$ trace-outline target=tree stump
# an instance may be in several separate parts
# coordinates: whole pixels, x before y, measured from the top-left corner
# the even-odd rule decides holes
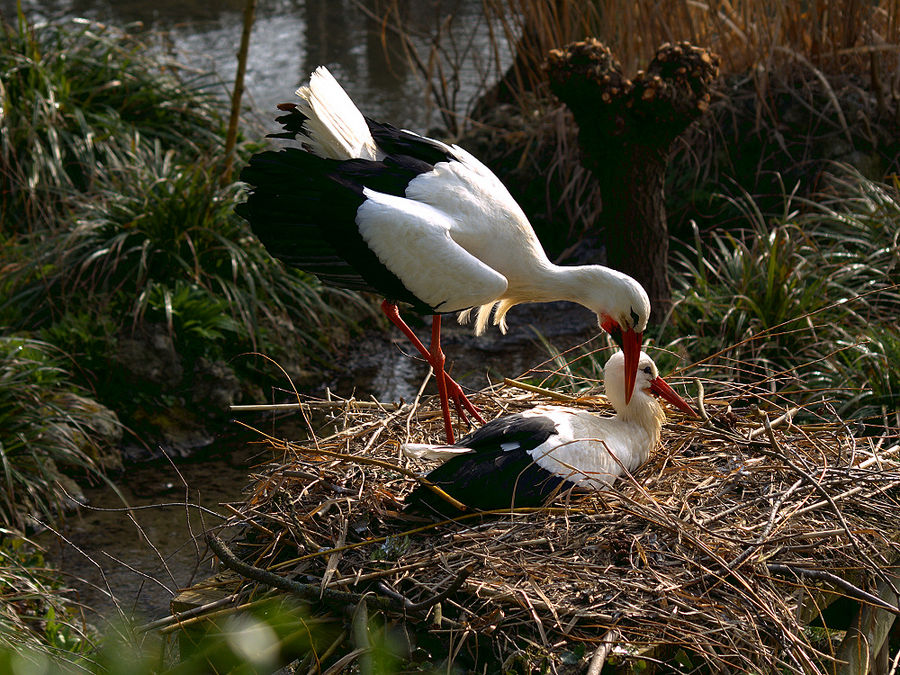
[[[552,92],[571,109],[579,128],[579,140],[585,166],[591,170],[600,185],[602,209],[598,225],[605,233],[608,265],[638,279],[648,292],[655,321],[661,321],[671,306],[671,290],[667,273],[668,239],[664,195],[665,170],[670,148],[677,137],[709,107],[711,86],[718,73],[719,58],[713,53],[685,42],[662,45],[646,70],[629,79],[622,73],[621,66],[606,46],[592,38],[550,51],[546,64]]]

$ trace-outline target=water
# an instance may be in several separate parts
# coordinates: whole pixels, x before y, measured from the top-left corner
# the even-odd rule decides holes
[[[379,6],[394,3],[352,0],[268,0],[258,3],[248,59],[244,102],[270,126],[275,104],[292,100],[294,91],[317,65],[327,65],[367,115],[423,132],[440,121],[437,111],[423,100],[424,81],[404,56],[404,44],[394,31],[382,29]],[[220,93],[227,98],[236,69],[236,56],[242,31],[244,0],[153,0],[22,0],[24,12],[33,21],[78,17],[143,31],[148,40],[166,54],[194,68],[215,72],[222,82]],[[413,43],[427,61],[432,36],[442,25],[459,38],[452,59],[461,62],[455,103],[456,113],[464,113],[466,104],[476,96],[484,82],[495,78],[498,69],[489,67],[490,34],[483,18],[481,0],[411,0],[401,3],[404,25],[410,30]],[[9,20],[15,16],[15,0],[0,0],[0,10]],[[500,66],[505,68],[510,61],[505,56]]]
[[[132,616],[139,621],[169,615],[169,601],[182,589],[214,572],[211,561],[204,557],[203,531],[221,524],[230,513],[226,504],[239,501],[253,466],[271,458],[257,445],[237,442],[226,435],[219,439],[201,456],[175,465],[162,461],[129,466],[125,474],[114,478],[120,494],[104,485],[86,489],[87,507],[69,515],[58,533],[45,532],[36,539],[66,576],[66,583],[74,592],[72,596],[87,609],[86,616],[94,622]]]

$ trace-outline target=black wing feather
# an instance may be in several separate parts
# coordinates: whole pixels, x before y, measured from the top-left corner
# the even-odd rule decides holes
[[[252,229],[271,255],[294,267],[313,273],[326,283],[346,288],[376,292],[389,299],[410,304],[416,312],[431,313],[433,309],[413,295],[378,259],[361,237],[356,222],[356,212],[365,199],[363,187],[403,197],[406,185],[428,165],[414,158],[388,158],[380,162],[358,159],[343,161],[321,158],[297,148],[288,148],[280,151],[268,151],[254,155],[241,174],[241,179],[251,187],[247,201],[236,207],[236,212],[250,223]]]
[[[369,129],[378,147],[387,155],[404,156],[414,158],[432,166],[437,163],[450,161],[455,158],[447,152],[444,146],[431,139],[399,129],[387,123],[381,123],[365,117]]]
[[[534,462],[529,451],[539,446],[557,433],[554,421],[550,417],[517,414],[494,420],[458,441],[457,446],[472,449],[471,453],[455,456],[429,473],[427,479],[470,508],[488,510],[541,505],[552,495],[563,489],[575,486],[571,482],[542,468]],[[451,505],[426,487],[419,485],[407,498],[408,508],[415,511],[434,513],[447,517],[460,514]],[[504,450],[502,445],[517,444],[515,449]]]

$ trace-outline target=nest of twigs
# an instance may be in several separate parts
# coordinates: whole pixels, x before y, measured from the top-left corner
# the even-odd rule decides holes
[[[467,669],[489,672],[517,655],[541,660],[555,670],[601,664],[675,663],[715,672],[831,672],[840,655],[841,620],[824,609],[838,597],[884,611],[890,604],[877,597],[900,550],[900,445],[855,438],[841,419],[802,425],[792,412],[763,399],[758,406],[732,409],[727,389],[701,404],[706,419],[690,420],[670,410],[661,447],[645,466],[607,491],[585,495],[562,495],[545,508],[466,515],[453,521],[436,522],[403,513],[404,498],[432,465],[404,458],[399,446],[406,441],[441,440],[442,428],[435,402],[386,407],[372,402],[309,402],[310,408],[331,409],[329,429],[301,442],[268,440],[283,459],[262,469],[234,525],[241,525],[240,567],[232,557],[224,562],[254,581],[340,605],[361,598],[412,633],[447,645],[444,657]],[[489,419],[544,403],[561,403],[546,395],[504,385],[480,392],[473,399]],[[602,397],[565,402],[612,414]]]

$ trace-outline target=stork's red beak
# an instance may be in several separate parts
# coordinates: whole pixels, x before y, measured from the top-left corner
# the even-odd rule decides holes
[[[636,332],[630,328],[626,332],[622,330],[620,324],[606,315],[601,321],[600,326],[609,333],[613,340],[622,350],[624,354],[625,382],[625,395],[626,405],[630,402],[635,384],[642,343],[642,333]]]
[[[671,403],[679,409],[693,417],[697,416],[692,407],[677,394],[662,378],[658,376],[650,382],[650,388],[651,392],[659,396],[665,400]]]
[[[636,332],[632,329],[621,332],[621,347],[624,353],[625,383],[625,396],[626,404],[629,403],[633,393],[640,356],[642,340],[642,333]]]

